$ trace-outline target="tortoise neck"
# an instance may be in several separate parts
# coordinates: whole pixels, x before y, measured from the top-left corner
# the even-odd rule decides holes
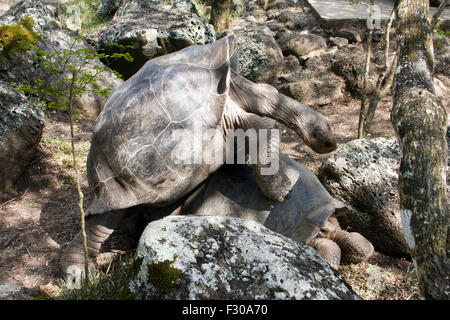
[[[313,110],[286,96],[278,92],[274,87],[267,84],[256,84],[232,71],[231,75],[230,96],[239,106],[247,112],[256,114],[260,116],[271,118],[285,125],[299,134],[302,138],[305,137],[303,125],[309,113]]]

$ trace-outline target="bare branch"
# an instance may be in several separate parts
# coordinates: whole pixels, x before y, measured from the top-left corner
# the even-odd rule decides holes
[[[365,120],[366,115],[367,103],[367,86],[368,78],[370,67],[370,61],[372,48],[373,26],[369,30],[365,65],[365,69],[363,86],[361,104],[360,114],[359,118],[358,135],[358,139],[363,138],[364,134],[363,128]],[[373,19],[373,7],[375,0],[370,0],[370,9],[369,20],[372,21]]]
[[[439,18],[441,14],[444,10],[448,4],[449,2],[449,0],[445,0],[441,2],[440,6],[439,6],[437,11],[432,18],[431,24],[433,28],[437,25]]]

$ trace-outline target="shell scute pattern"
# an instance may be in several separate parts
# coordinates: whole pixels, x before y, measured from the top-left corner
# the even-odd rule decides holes
[[[109,97],[104,110],[99,117],[93,133],[91,148],[88,158],[88,171],[90,186],[95,190],[88,214],[101,213],[145,203],[159,205],[173,201],[187,193],[216,169],[218,165],[177,163],[171,156],[171,152],[179,145],[190,145],[192,137],[188,134],[174,135],[175,130],[194,130],[195,125],[200,124],[208,129],[219,129],[226,97],[225,92],[217,93],[220,81],[230,70],[230,54],[236,51],[233,44],[227,38],[206,46],[192,46],[175,53],[160,57],[147,62],[140,71],[116,89]],[[208,150],[214,148],[214,142],[211,141],[202,147]]]

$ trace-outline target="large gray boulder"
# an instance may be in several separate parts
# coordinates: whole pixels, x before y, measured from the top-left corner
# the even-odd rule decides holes
[[[121,61],[110,65],[127,79],[140,69],[145,62],[155,57],[174,52],[181,49],[194,44],[206,44],[215,40],[215,34],[212,26],[208,24],[204,18],[200,17],[191,0],[153,0],[149,1],[141,0],[133,0],[122,2],[109,24],[101,30],[98,44],[99,48],[109,53],[116,51],[117,47],[111,47],[111,42],[132,47],[126,50],[134,57],[133,64]]]
[[[408,256],[408,248],[404,237],[399,206],[398,183],[398,170],[400,163],[400,152],[396,138],[375,138],[373,139],[357,139],[345,144],[341,144],[333,154],[325,160],[319,170],[318,177],[331,195],[346,204],[350,209],[350,213],[343,217],[338,218],[343,229],[350,228],[349,231],[358,232],[371,241],[374,246],[378,251],[395,256]]]
[[[236,218],[212,216],[169,216],[163,219],[152,222],[147,226],[141,237],[137,250],[137,257],[142,259],[139,271],[129,287],[130,291],[140,299],[358,299],[355,293],[345,282],[341,276],[310,247],[297,243],[266,228],[257,222]]]
[[[0,193],[4,191],[14,184],[29,164],[35,154],[36,148],[39,143],[45,123],[43,111],[29,103],[24,96],[13,89],[6,82],[0,81]]]
[[[53,12],[46,2],[41,0],[20,0],[10,7],[0,18],[0,26],[15,24],[20,22],[26,16],[30,17],[34,20],[33,31],[41,35],[37,47],[41,50],[48,53],[52,53],[66,49],[76,50],[89,48],[93,49],[86,41],[81,39],[75,42],[74,47],[72,45],[77,34],[68,30],[61,28]],[[36,85],[39,78],[48,84],[51,80],[50,75],[42,66],[36,54],[32,49],[26,52],[18,52],[5,58],[0,58],[0,78],[8,82],[22,83],[30,85]],[[93,116],[97,116],[103,108],[105,102],[105,98],[93,92],[92,87],[88,86],[88,90],[84,93],[75,97],[74,103],[86,110],[87,114]],[[107,70],[98,75],[97,84],[102,88],[108,88],[112,89],[123,83],[111,71]],[[100,59],[93,59],[88,64],[83,65],[86,70],[96,73],[96,68],[105,68]],[[80,61],[75,58],[72,61],[75,66],[80,66]]]

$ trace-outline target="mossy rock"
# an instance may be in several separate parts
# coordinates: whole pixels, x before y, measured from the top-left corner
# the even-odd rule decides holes
[[[154,287],[158,296],[162,297],[166,295],[169,291],[176,287],[176,283],[180,276],[182,272],[182,270],[173,267],[173,263],[175,262],[175,259],[171,260],[167,260],[160,262],[156,263],[148,264],[147,269],[147,273],[148,279]]]
[[[20,23],[10,25],[0,26],[0,56],[6,58],[15,53],[22,52],[26,52],[30,48],[30,44],[36,44],[39,40],[39,36],[33,31],[34,21],[30,16],[25,16]]]

